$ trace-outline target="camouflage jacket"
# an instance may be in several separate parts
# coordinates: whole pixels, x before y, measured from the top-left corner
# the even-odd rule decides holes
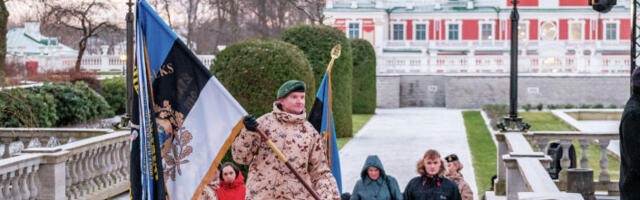
[[[277,103],[274,103],[273,112],[264,115],[257,119],[259,126],[272,141],[277,148],[286,156],[293,167],[318,194],[323,199],[340,199],[336,181],[329,169],[324,146],[322,144],[321,137],[311,124],[305,118],[306,114],[304,112],[298,115],[285,112],[280,109]],[[237,163],[249,165],[248,177],[246,187],[246,199],[312,199],[311,194],[307,192],[303,185],[297,180],[295,176],[260,137],[258,133],[243,129],[232,145],[232,156]]]
[[[462,198],[462,200],[473,200],[473,192],[470,187],[464,179],[463,175],[461,173],[455,172],[454,173],[450,173],[446,175],[446,178],[448,178],[454,181],[458,186],[460,194]]]

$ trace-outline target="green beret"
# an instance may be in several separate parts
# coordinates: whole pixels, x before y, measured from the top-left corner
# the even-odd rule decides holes
[[[290,80],[286,82],[278,89],[277,95],[277,99],[285,98],[287,95],[293,92],[305,92],[306,87],[304,82],[297,80]]]

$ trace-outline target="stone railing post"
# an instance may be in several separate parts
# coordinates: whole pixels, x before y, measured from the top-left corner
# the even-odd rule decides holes
[[[584,169],[588,169],[589,167],[589,161],[587,155],[587,151],[590,141],[591,140],[581,139],[579,142],[582,152],[582,157],[580,161],[580,168]]]
[[[518,192],[522,192],[527,191],[527,187],[521,173],[518,168],[518,164],[516,159],[511,157],[508,155],[503,155],[503,159],[506,169],[506,181],[510,184],[506,184],[506,190],[507,200],[511,200],[518,199]]]
[[[497,158],[497,164],[498,170],[496,183],[495,181],[494,186],[494,191],[496,195],[502,195],[506,194],[506,185],[507,172],[505,164],[503,160],[503,156],[507,155],[509,152],[508,147],[506,143],[505,138],[503,133],[496,133],[495,135],[498,145],[498,150],[497,148],[498,153]]]
[[[59,200],[68,199],[65,195],[66,175],[66,161],[69,155],[69,151],[64,151],[60,148],[32,148],[23,150],[23,153],[42,153],[42,162],[38,171],[39,184],[37,199],[52,199]]]
[[[598,144],[601,150],[601,154],[600,165],[601,170],[598,178],[599,182],[609,182],[610,180],[610,176],[608,172],[608,167],[609,163],[607,155],[607,147],[609,144],[610,140],[606,139],[599,139],[599,143]]]
[[[559,181],[559,185],[558,185],[560,189],[561,190],[565,191],[567,187],[567,171],[571,165],[571,161],[569,155],[569,151],[571,144],[571,140],[561,140],[560,143],[561,147],[563,151],[561,161],[560,159],[561,170],[559,173],[558,177]]]

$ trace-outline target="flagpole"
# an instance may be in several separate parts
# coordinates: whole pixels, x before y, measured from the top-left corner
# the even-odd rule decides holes
[[[288,161],[288,159],[273,143],[269,138],[263,131],[262,129],[258,128],[257,127],[257,131],[261,136],[264,141],[277,155],[280,159],[290,170],[303,185],[307,190],[316,200],[320,200],[320,197],[300,175],[293,167]]]

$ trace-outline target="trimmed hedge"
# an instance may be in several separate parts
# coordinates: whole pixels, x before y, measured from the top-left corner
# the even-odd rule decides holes
[[[306,107],[309,111],[313,102],[316,91],[314,77],[308,62],[301,51],[293,45],[277,40],[266,40],[258,39],[256,40],[249,40],[236,43],[226,48],[217,55],[215,60],[210,69],[213,74],[225,87],[238,102],[245,108],[247,112],[257,117],[272,111],[273,103],[276,99],[277,91],[282,84],[287,81],[293,79],[304,81],[307,87],[306,92]]]
[[[353,64],[351,46],[345,36],[344,32],[338,29],[324,25],[299,25],[288,28],[281,34],[281,39],[295,45],[303,51],[313,70],[315,80],[315,85],[319,86],[325,73],[327,66],[331,60],[330,51],[337,44],[342,44],[341,55],[334,63],[332,71],[333,110],[337,137],[352,137],[352,70]]]
[[[353,62],[353,68],[352,109],[354,114],[374,114],[376,106],[376,55],[373,47],[369,41],[362,39],[349,39],[352,48]]]
[[[30,90],[38,94],[51,94],[54,98],[59,119],[57,121],[56,126],[61,126],[89,121],[97,119],[113,117],[114,114],[110,107],[102,96],[89,87],[86,83],[79,81],[74,84],[68,83],[48,83],[40,87],[31,88]]]
[[[125,113],[126,109],[126,83],[124,77],[118,77],[114,78],[103,80],[101,85],[102,95],[106,101],[112,109],[116,114],[121,114]]]
[[[25,89],[14,89],[10,90],[0,91],[0,127],[51,127],[55,125],[58,119],[54,97],[50,94],[38,94]]]

